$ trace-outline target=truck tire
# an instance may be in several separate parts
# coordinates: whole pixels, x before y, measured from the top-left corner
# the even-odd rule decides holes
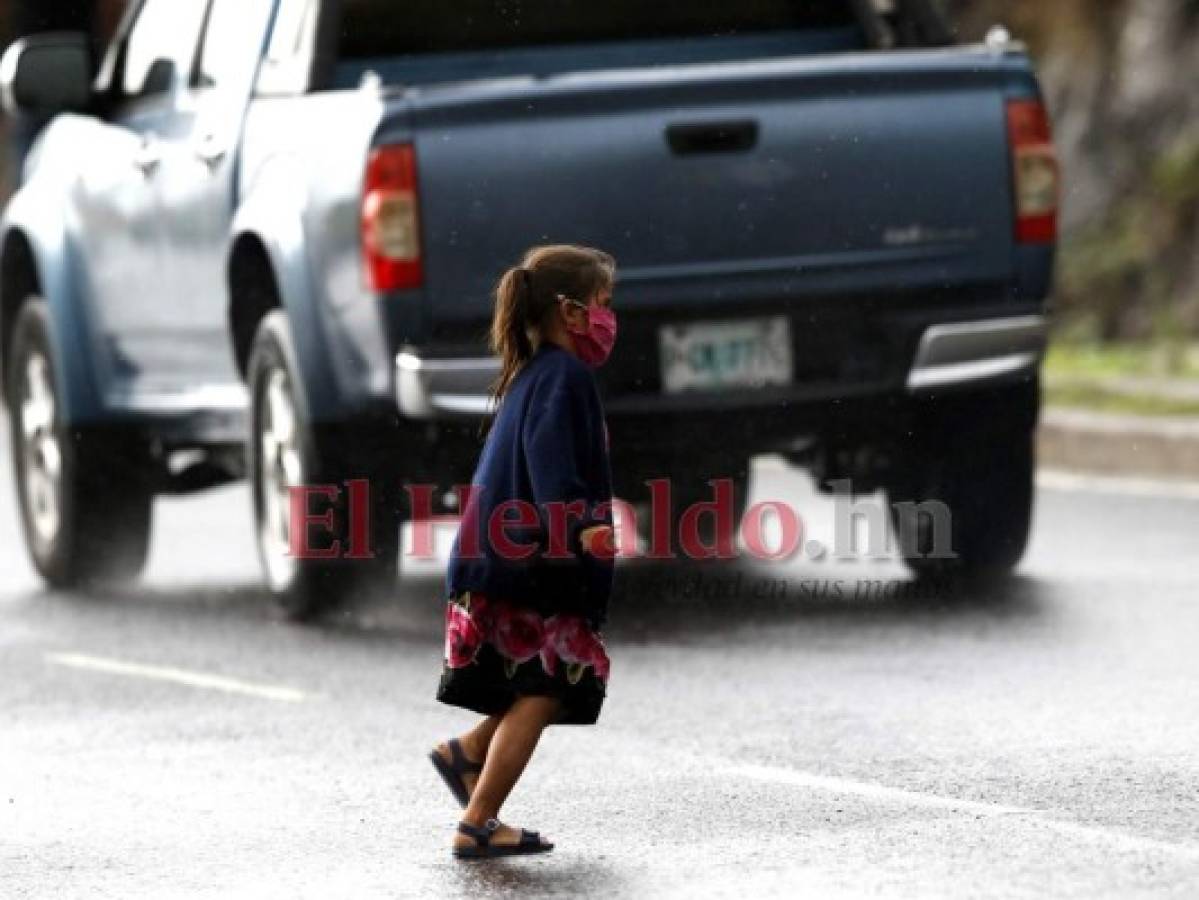
[[[65,588],[126,581],[138,577],[146,562],[151,532],[153,494],[150,461],[144,443],[129,431],[115,428],[74,429],[64,419],[61,387],[56,377],[56,355],[47,303],[39,297],[30,297],[22,306],[14,326],[6,383],[13,461],[23,535],[35,571],[52,587]]]
[[[268,586],[277,604],[290,619],[305,620],[333,609],[352,596],[387,591],[394,587],[397,571],[401,515],[398,490],[386,467],[386,442],[364,439],[365,429],[352,425],[316,427],[308,417],[287,318],[280,310],[266,315],[257,331],[249,359],[248,376],[252,404],[248,456],[258,550]],[[314,500],[308,505],[313,516],[332,511],[332,529],[308,529],[313,549],[328,552],[338,543],[342,552],[333,558],[298,558],[290,553],[292,535],[291,488],[306,487],[336,487],[338,494],[333,502]],[[369,515],[370,536],[369,559],[346,559],[352,547],[354,515]],[[366,509],[354,509],[348,483],[364,479],[370,486],[370,501]]]
[[[892,521],[904,563],[919,577],[994,580],[1011,574],[1024,555],[1030,534],[1035,497],[1035,432],[1026,425],[1027,409],[1012,410],[1010,417],[989,408],[987,412],[962,422],[956,434],[939,441],[936,452],[929,444],[921,462],[911,458],[887,491]],[[915,505],[939,500],[948,511],[942,537],[956,555],[946,557],[936,553],[934,517],[919,512]],[[1022,403],[1018,396],[1012,402]]]

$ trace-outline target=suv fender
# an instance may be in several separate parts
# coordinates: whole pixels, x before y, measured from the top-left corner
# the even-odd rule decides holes
[[[61,388],[64,420],[77,424],[86,424],[103,420],[104,408],[99,388],[100,379],[93,348],[98,345],[83,295],[86,283],[83,263],[65,223],[69,220],[60,192],[39,189],[33,181],[19,190],[10,202],[0,223],[0,373],[5,372],[13,327],[22,304],[31,294],[43,297],[48,305],[53,342],[57,349],[54,360],[55,376]]]
[[[303,209],[297,202],[304,192],[296,189],[296,182],[279,175],[256,182],[252,192],[235,215],[227,257],[230,303],[228,314],[233,351],[244,376],[255,332],[263,317],[275,307],[285,310],[297,354],[305,406],[314,422],[344,419],[345,410],[335,374],[329,363],[331,351],[315,285],[312,280],[303,223]],[[264,302],[242,280],[245,272],[257,272],[268,280],[273,296]]]

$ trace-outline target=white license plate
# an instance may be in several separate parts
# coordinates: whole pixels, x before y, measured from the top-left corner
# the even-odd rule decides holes
[[[670,393],[692,390],[750,388],[790,384],[793,379],[793,361],[789,322],[785,316],[724,322],[697,323],[663,326],[659,332],[663,388]]]

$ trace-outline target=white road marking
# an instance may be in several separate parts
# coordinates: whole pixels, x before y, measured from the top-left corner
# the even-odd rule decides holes
[[[810,773],[781,767],[751,764],[737,764],[724,767],[723,772],[731,776],[783,784],[831,793],[858,796],[867,799],[902,803],[921,807],[962,811],[987,815],[1024,814],[1031,811],[1022,808],[954,798],[889,787],[884,785]]]
[[[74,668],[175,683],[197,688],[251,696],[282,702],[297,703],[306,701],[311,695],[296,689],[280,686],[256,684],[223,676],[168,667],[147,665],[73,653],[47,653],[44,658],[50,663]]]
[[[1170,842],[1106,827],[1086,825],[1058,818],[1050,811],[956,798],[892,787],[874,783],[821,775],[775,766],[725,763],[713,765],[709,770],[721,776],[739,777],[836,794],[860,797],[869,800],[898,803],[919,807],[961,812],[981,816],[1017,816],[1024,817],[1060,833],[1103,842],[1128,850],[1165,853],[1199,860],[1199,845]]]

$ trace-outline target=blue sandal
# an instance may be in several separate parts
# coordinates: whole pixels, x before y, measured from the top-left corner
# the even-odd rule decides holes
[[[521,838],[517,844],[491,845],[491,838],[501,823],[493,817],[481,828],[460,820],[457,831],[474,839],[476,846],[454,846],[452,855],[461,859],[475,859],[537,854],[551,851],[554,846],[552,842],[542,840],[538,832],[521,829]]]
[[[482,772],[482,764],[470,761],[465,755],[458,740],[454,738],[447,742],[451,758],[449,762],[435,749],[430,752],[430,759],[439,774],[464,809],[469,803],[470,795],[462,776],[466,774],[477,774]]]

